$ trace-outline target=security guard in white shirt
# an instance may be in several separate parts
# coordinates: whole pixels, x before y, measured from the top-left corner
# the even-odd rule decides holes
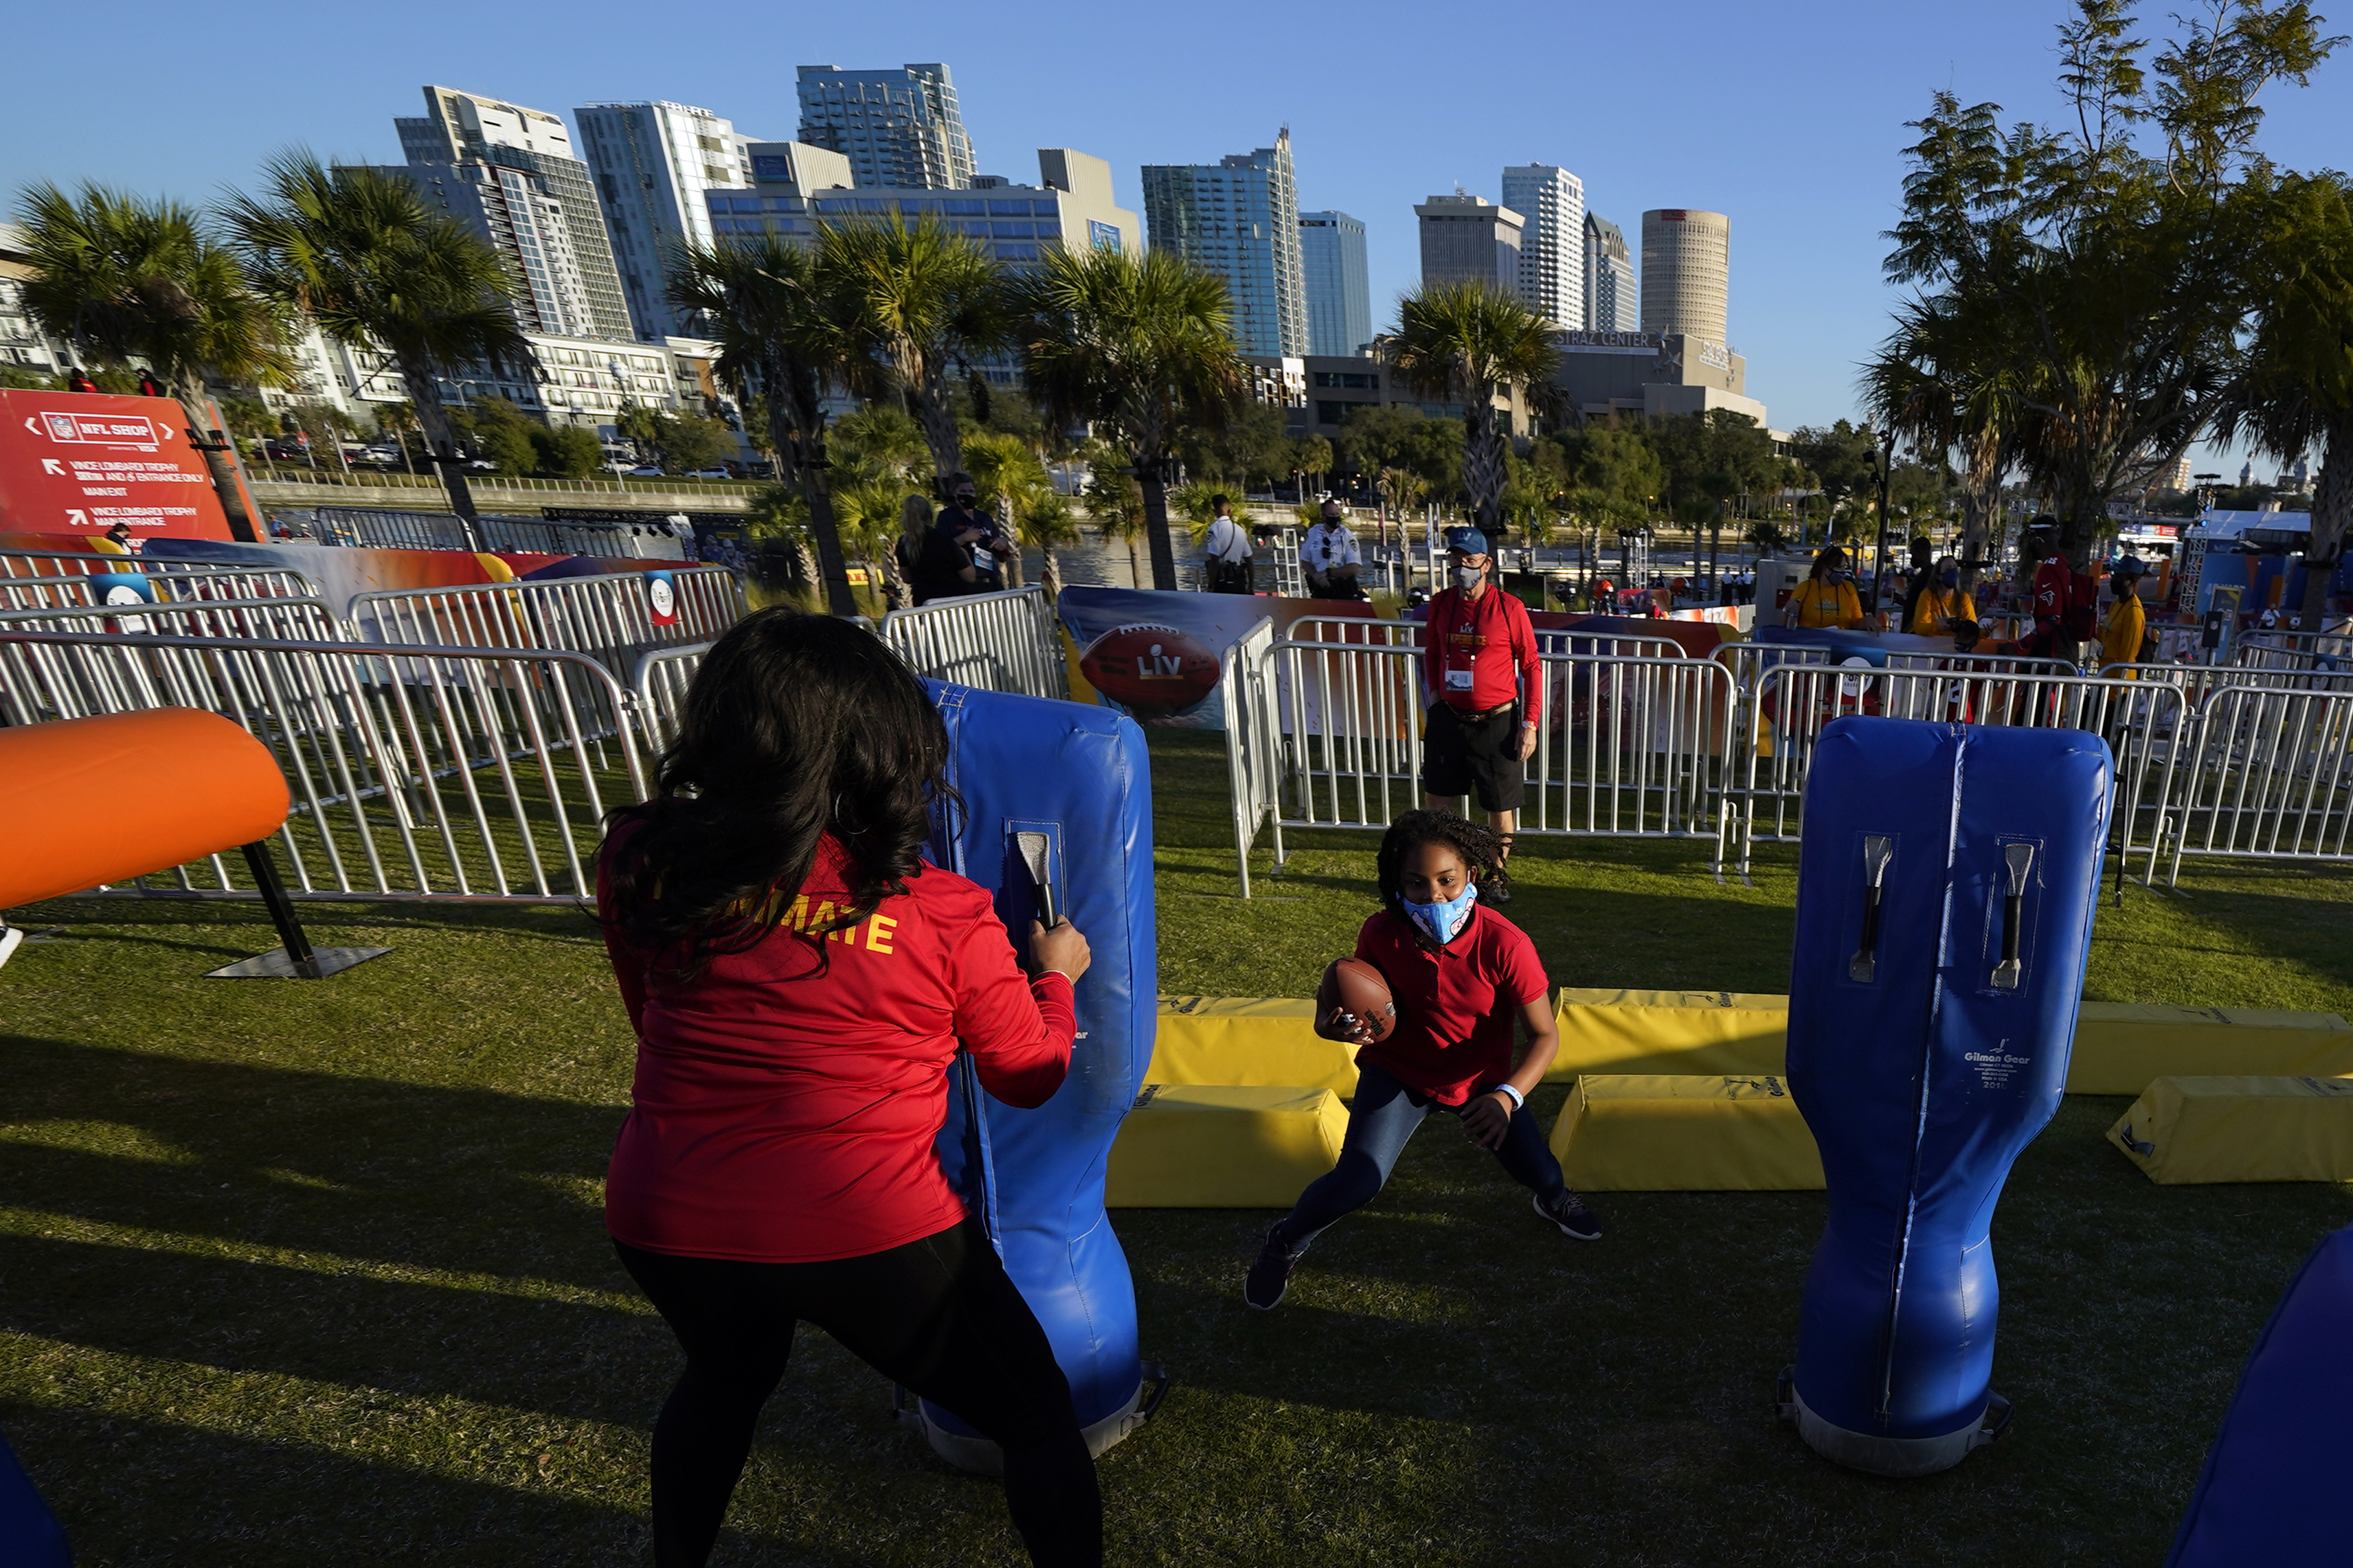
[[[1312,598],[1356,600],[1364,596],[1357,581],[1361,557],[1358,542],[1345,521],[1345,510],[1337,500],[1326,500],[1320,521],[1309,529],[1302,547],[1301,562]]]

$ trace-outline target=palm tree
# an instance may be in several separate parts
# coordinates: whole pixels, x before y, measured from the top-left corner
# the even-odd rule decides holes
[[[495,249],[455,220],[431,211],[408,179],[370,167],[326,167],[306,151],[284,153],[265,165],[266,201],[235,195],[226,212],[252,278],[266,295],[309,318],[327,336],[349,346],[386,354],[399,374],[472,549],[477,515],[442,398],[442,383],[473,365],[526,359],[530,352],[512,306],[515,283]]]
[[[815,261],[819,288],[849,301],[853,373],[871,389],[897,392],[920,426],[941,486],[962,467],[959,434],[950,398],[951,374],[958,364],[1003,346],[1010,321],[1000,268],[980,245],[926,216],[911,227],[895,213],[887,218],[821,225]]]
[[[2353,521],[2353,178],[2328,171],[2316,175],[2286,175],[2268,204],[2256,270],[2253,337],[2244,353],[2245,371],[2224,399],[2216,429],[2223,440],[2245,434],[2258,451],[2288,462],[2319,445],[2322,463],[2315,486],[2306,562],[2306,590],[2298,625],[2308,633],[2323,629],[2328,584],[2342,556],[2348,521]]]
[[[1557,356],[1548,323],[1515,297],[1482,281],[1428,284],[1409,292],[1399,300],[1399,325],[1389,344],[1392,369],[1410,388],[1437,401],[1461,405],[1465,433],[1463,482],[1475,524],[1490,535],[1501,534],[1500,500],[1506,479],[1506,437],[1496,418],[1493,402],[1514,386],[1525,388],[1532,403],[1546,399]]]
[[[1023,321],[1019,332],[1028,385],[1053,424],[1067,428],[1092,421],[1099,435],[1123,450],[1140,487],[1155,589],[1176,588],[1175,557],[1166,507],[1169,454],[1180,427],[1217,430],[1245,394],[1246,380],[1231,335],[1229,298],[1223,279],[1159,249],[1134,256],[1114,248],[1075,250],[1057,248],[1017,288]]]
[[[1041,458],[1024,439],[1008,432],[976,432],[965,444],[965,468],[976,487],[977,503],[996,513],[1007,535],[1022,545],[1021,520],[1044,496],[1051,493],[1051,480]],[[1021,558],[1018,552],[1007,562],[1008,584],[1019,587],[1023,580]]]
[[[1130,559],[1132,584],[1141,587],[1145,574],[1137,546],[1145,530],[1144,500],[1141,489],[1130,473],[1100,459],[1094,463],[1085,496],[1088,513],[1104,540],[1124,542]]]
[[[815,542],[827,603],[833,615],[858,614],[831,500],[825,452],[826,391],[843,378],[850,352],[850,325],[843,300],[820,286],[811,257],[786,239],[766,234],[731,237],[710,250],[688,246],[680,252],[670,292],[673,304],[703,322],[703,331],[722,345],[715,371],[748,410],[755,395],[766,416],[768,447],[798,480]]]
[[[909,601],[897,569],[896,545],[902,531],[902,504],[908,493],[906,481],[897,474],[870,462],[854,465],[836,464],[829,493],[844,549],[854,552],[869,571],[869,579],[892,608]]]
[[[206,388],[208,380],[245,384],[290,379],[292,368],[284,350],[282,324],[268,302],[249,289],[234,254],[208,236],[195,211],[167,200],[153,200],[85,183],[73,196],[44,182],[26,189],[17,204],[34,275],[22,285],[26,310],[46,331],[74,342],[86,363],[127,368],[138,361],[168,387],[185,413],[191,444],[200,451],[235,539],[260,541],[229,455],[230,444],[213,416]]]
[[[1896,329],[1863,369],[1861,390],[1872,424],[1905,438],[1922,454],[1958,453],[1963,499],[1963,563],[1986,559],[2003,479],[2020,458],[2024,420],[2014,366],[2024,358],[2011,323],[1990,302],[1973,296],[1954,294],[1909,301],[1898,307]],[[1976,567],[1964,564],[1965,584],[1974,592]]]
[[[1049,599],[1058,599],[1062,584],[1055,549],[1077,542],[1078,530],[1074,512],[1069,499],[1049,487],[1016,512],[1016,538],[1020,545],[1039,549],[1041,558],[1040,583]]]

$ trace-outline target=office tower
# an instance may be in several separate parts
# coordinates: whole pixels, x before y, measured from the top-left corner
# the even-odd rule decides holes
[[[797,73],[801,142],[841,153],[849,160],[856,184],[901,189],[961,189],[971,185],[977,168],[947,67],[943,63],[909,64],[896,70],[844,71],[831,66],[801,66]]]
[[[1519,212],[1458,191],[1452,195],[1434,195],[1414,208],[1419,222],[1423,287],[1462,281],[1482,281],[1517,294],[1524,222]]]
[[[499,249],[525,285],[526,298],[518,303],[527,330],[627,342],[636,337],[591,172],[575,154],[565,126],[556,115],[429,85],[423,89],[428,113],[421,118],[395,118],[409,175],[439,208],[467,223]]]
[[[1373,338],[1366,233],[1362,222],[1345,213],[1327,211],[1300,214],[1303,281],[1309,326],[1309,354],[1324,356],[1352,356],[1361,353]]]
[[[1658,209],[1642,214],[1640,315],[1641,331],[1687,335],[1720,344],[1726,343],[1729,219],[1723,214],[1691,209]]]
[[[1142,170],[1145,221],[1150,243],[1224,277],[1229,283],[1235,340],[1244,353],[1299,356],[1306,353],[1309,337],[1300,223],[1287,126],[1271,147],[1228,156],[1214,165],[1145,165]]]
[[[627,302],[639,336],[649,341],[681,330],[668,297],[676,249],[683,245],[707,249],[712,238],[704,191],[747,188],[753,182],[746,146],[755,139],[735,132],[730,121],[700,108],[663,101],[582,105],[574,112],[586,162],[594,174]]]
[[[1626,240],[1616,224],[1588,212],[1584,226],[1586,322],[1588,330],[1599,331],[1634,331],[1640,330],[1635,270]]]
[[[1580,179],[1557,166],[1535,163],[1503,169],[1502,205],[1522,215],[1524,224],[1518,260],[1517,289],[1524,302],[1556,328],[1575,331],[1585,327],[1584,235],[1584,194]]]

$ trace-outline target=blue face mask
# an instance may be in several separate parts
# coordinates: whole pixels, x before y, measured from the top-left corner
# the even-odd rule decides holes
[[[1477,895],[1477,887],[1473,882],[1459,897],[1451,900],[1420,903],[1400,899],[1409,917],[1440,946],[1447,944],[1469,924]]]
[[[1940,574],[1940,581],[1943,586],[1948,588],[1957,587],[1959,574],[1957,571],[1947,571]]]

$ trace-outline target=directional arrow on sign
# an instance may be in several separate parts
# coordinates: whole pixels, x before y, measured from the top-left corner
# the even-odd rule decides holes
[[[44,458],[40,460],[46,474],[58,477],[69,477],[61,464],[57,459]]]
[[[68,509],[67,515],[70,522],[78,526],[88,526],[89,520],[85,511],[74,509]]]
[[[24,418],[24,423],[27,430],[37,435],[42,434],[40,428],[37,424],[33,416],[28,416]]]

